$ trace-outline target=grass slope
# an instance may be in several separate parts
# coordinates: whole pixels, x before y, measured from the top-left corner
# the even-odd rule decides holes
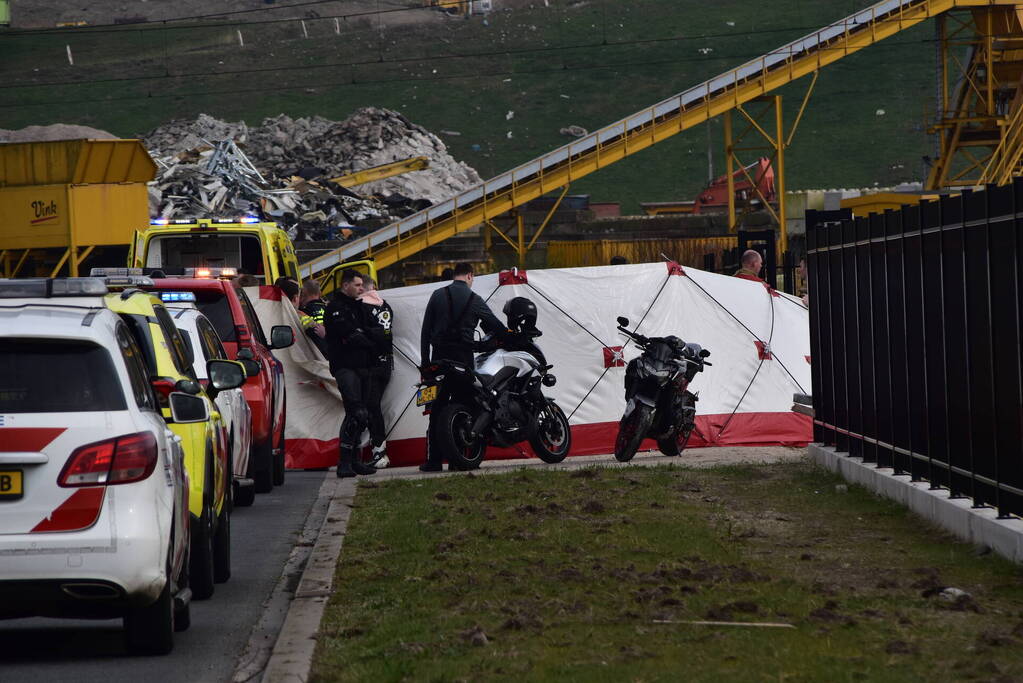
[[[1019,567],[955,541],[895,504],[878,499],[859,487],[836,491],[839,479],[804,462],[694,470],[678,468],[584,469],[572,473],[536,470],[495,476],[361,483],[336,576],[334,593],[321,624],[311,681],[475,680],[586,681],[807,681],[1018,680],[1023,673],[1023,581]],[[694,620],[792,624],[795,629],[694,625]],[[935,589],[955,586],[971,594],[955,602],[943,601]]]
[[[0,129],[58,122],[87,124],[129,137],[176,117],[193,117],[200,112],[253,124],[272,115],[346,117],[354,108],[373,105],[394,108],[431,130],[457,130],[459,136],[444,136],[454,154],[490,177],[568,142],[558,129],[573,123],[594,130],[866,6],[865,0],[777,0],[767,5],[753,0],[719,0],[713,4],[686,0],[551,0],[549,8],[538,0],[535,6],[478,17],[389,26],[354,17],[340,20],[309,18],[306,39],[297,23],[107,29],[57,34],[0,34],[0,60],[5,78],[0,93]],[[924,172],[920,157],[931,149],[922,125],[934,93],[933,26],[924,24],[825,68],[787,157],[788,188],[868,185],[920,179]],[[571,192],[591,194],[594,199],[622,201],[626,210],[636,210],[638,202],[692,198],[707,179],[707,129],[701,126],[578,182]],[[787,119],[793,119],[808,78],[783,89]],[[723,173],[720,120],[710,123],[717,175]],[[67,64],[66,46],[72,48],[74,67]],[[244,33],[245,47],[237,46],[238,29]]]

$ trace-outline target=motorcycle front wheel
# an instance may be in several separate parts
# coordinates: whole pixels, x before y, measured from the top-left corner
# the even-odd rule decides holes
[[[614,455],[619,462],[626,462],[632,459],[650,428],[653,421],[653,412],[651,407],[642,404],[635,407],[632,412],[621,420],[615,444]]]
[[[559,406],[552,401],[548,400],[545,406],[539,413],[537,417],[537,425],[534,434],[529,438],[529,442],[537,456],[546,463],[558,463],[564,460],[571,448],[571,432],[567,417]]]
[[[440,455],[457,469],[466,470],[478,469],[485,456],[486,442],[482,439],[470,440],[468,436],[474,422],[474,417],[464,405],[457,403],[450,403],[437,410],[431,425],[434,430],[434,442],[440,451]]]

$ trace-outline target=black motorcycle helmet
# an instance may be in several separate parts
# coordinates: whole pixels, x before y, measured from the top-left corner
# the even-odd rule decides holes
[[[508,328],[516,332],[532,331],[536,329],[537,311],[535,304],[530,300],[524,297],[514,297],[506,302],[503,308],[503,312],[506,316]]]

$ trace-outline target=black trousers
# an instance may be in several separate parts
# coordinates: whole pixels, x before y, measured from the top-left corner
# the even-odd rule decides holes
[[[341,449],[358,449],[360,437],[369,424],[369,403],[372,397],[372,386],[373,382],[370,369],[364,368],[352,369],[346,368],[334,368],[333,373],[343,400],[345,415],[340,428],[339,439]]]
[[[370,377],[370,384],[369,397],[367,403],[368,417],[371,440],[374,447],[380,446],[385,440],[387,434],[381,407],[381,400],[392,375],[392,363],[379,366],[369,369]]]
[[[431,356],[433,361],[446,360],[458,362],[470,367],[474,367],[474,355],[471,347],[456,345],[433,345]],[[427,437],[427,450],[426,459],[429,464],[439,464],[444,460],[434,442],[434,430],[433,419],[437,411],[447,403],[446,399],[436,401],[432,403]]]

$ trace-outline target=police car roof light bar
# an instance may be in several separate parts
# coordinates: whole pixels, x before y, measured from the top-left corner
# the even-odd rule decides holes
[[[160,294],[160,299],[166,303],[181,303],[188,302],[192,303],[196,302],[196,296],[194,292],[188,291],[162,291]]]
[[[102,279],[90,277],[76,277],[72,278],[37,278],[15,279],[0,279],[0,298],[8,299],[19,298],[46,298],[68,296],[102,296],[107,294],[109,290]]]

